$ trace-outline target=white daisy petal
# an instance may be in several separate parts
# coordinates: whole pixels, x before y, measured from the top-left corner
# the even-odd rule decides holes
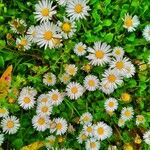
[[[145,27],[143,31],[143,36],[149,43],[150,41],[150,25],[149,25],[145,26]]]
[[[57,6],[52,6],[53,4],[53,2],[48,0],[42,0],[38,2],[39,3],[35,5],[35,10],[34,15],[35,13],[35,18],[37,21],[41,21],[42,22],[51,20],[53,15],[57,13],[56,12],[55,7]]]
[[[140,22],[137,16],[135,14],[133,17],[127,13],[125,16],[124,20],[123,18],[124,23],[123,27],[127,29],[129,31],[127,32],[131,32],[135,31],[135,30],[140,23]]]
[[[9,134],[15,134],[18,130],[20,126],[19,119],[16,118],[18,117],[12,116],[8,116],[4,118],[3,118],[1,122],[1,127],[2,125],[3,132],[5,132]]]
[[[87,56],[86,57],[90,60],[90,64],[96,66],[101,66],[109,62],[110,62],[110,57],[111,55],[110,50],[111,52],[110,46],[105,43],[103,43],[99,41],[100,42],[96,42],[95,41],[94,46],[93,48],[88,48],[88,50],[87,50],[90,54]]]
[[[85,90],[82,86],[83,85],[78,84],[80,83],[73,82],[71,82],[67,85],[66,90],[67,93],[66,93],[69,98],[71,99],[75,99],[75,100],[82,96]]]
[[[74,1],[69,1],[67,4],[66,11],[69,17],[73,20],[85,19],[87,15],[88,16],[89,15],[88,12],[90,9],[88,5],[87,7],[88,0],[72,0]]]

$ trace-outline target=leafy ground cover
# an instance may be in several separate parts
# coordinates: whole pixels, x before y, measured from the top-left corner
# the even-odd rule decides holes
[[[1,75],[0,82],[0,131],[1,129],[0,139],[1,149],[8,150],[12,149],[21,150],[55,149],[94,150],[100,149],[105,150],[146,150],[150,149],[150,127],[149,78],[150,56],[149,46],[150,38],[150,4],[149,0],[118,0],[114,1],[108,0],[71,0],[44,0],[40,1],[36,0],[25,1],[21,0],[10,0],[6,1],[0,0],[0,71]]]

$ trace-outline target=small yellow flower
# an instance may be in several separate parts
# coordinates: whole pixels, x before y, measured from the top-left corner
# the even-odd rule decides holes
[[[127,102],[127,103],[131,101],[131,95],[127,93],[122,93],[121,95],[121,99],[123,102]]]
[[[147,64],[142,64],[139,66],[139,70],[142,71],[146,70],[147,68]]]
[[[133,146],[129,144],[125,144],[123,150],[133,150]]]
[[[91,71],[92,67],[90,64],[86,64],[82,67],[82,71],[83,70],[88,73]]]
[[[142,141],[139,135],[137,133],[134,141],[136,144],[141,144]]]
[[[61,136],[58,137],[58,142],[60,143],[64,142],[65,138]]]

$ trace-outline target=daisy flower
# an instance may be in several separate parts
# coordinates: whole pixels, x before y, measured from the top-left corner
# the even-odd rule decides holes
[[[56,128],[56,135],[60,135],[64,134],[67,130],[68,124],[67,126],[67,121],[65,119],[61,118],[56,118],[55,121],[56,125],[55,130]]]
[[[129,120],[131,120],[133,118],[134,112],[132,107],[124,107],[121,112],[121,118],[126,121]]]
[[[72,76],[75,76],[77,72],[78,68],[73,64],[68,64],[70,65],[66,65],[65,68],[66,73]]]
[[[122,58],[124,55],[124,51],[122,47],[114,47],[113,50],[112,55],[116,58]]]
[[[66,18],[64,18],[63,22],[60,22],[59,20],[58,25],[60,28],[62,36],[63,37],[66,39],[71,38],[74,34],[76,30],[75,22]]]
[[[127,73],[126,66],[129,65],[129,59],[125,57],[126,58],[121,58],[113,59],[110,63],[110,68],[113,69],[114,69],[114,71],[121,75],[123,75]]]
[[[35,103],[35,98],[27,92],[23,94],[20,94],[19,98],[18,96],[18,103],[22,108],[26,110],[29,109],[33,108]]]
[[[125,125],[125,120],[121,118],[118,120],[118,126],[121,127]]]
[[[102,76],[103,76],[102,81],[103,84],[107,84],[105,86],[111,89],[112,89],[112,90],[117,88],[117,85],[121,85],[123,81],[121,77],[120,77],[116,71],[109,69],[107,70],[106,70]]]
[[[110,137],[112,134],[112,128],[107,125],[106,123],[102,122],[98,122],[97,125],[94,126],[94,137],[98,140],[105,140],[105,139]]]
[[[77,138],[78,143],[82,144],[83,142],[84,141],[88,138],[82,130]]]
[[[146,131],[143,135],[143,138],[146,144],[147,143],[149,146],[150,144],[150,130]]]
[[[71,76],[66,73],[62,74],[62,76],[60,77],[60,81],[65,84],[66,84],[70,81],[71,77]]]
[[[61,104],[64,98],[64,97],[63,93],[61,93],[56,89],[57,90],[52,89],[49,93],[49,95],[50,103],[55,106],[57,106]]]
[[[131,100],[131,95],[130,94],[125,92],[126,93],[122,93],[121,96],[121,101],[126,102],[130,102]]]
[[[45,131],[48,127],[48,117],[45,115],[37,115],[33,117],[32,120],[32,124],[34,128],[38,131]]]
[[[52,105],[51,107],[50,103],[39,103],[36,110],[36,113],[42,115],[48,115],[49,116],[51,114],[52,110]]]
[[[4,134],[0,134],[0,146],[3,144],[4,140]]]
[[[145,123],[145,119],[143,115],[137,115],[136,118],[136,124],[137,126],[141,124],[144,124]]]
[[[126,74],[124,74],[124,77],[129,78],[135,75],[135,71],[136,73],[134,65],[130,62],[128,62],[125,67],[126,71]]]
[[[22,37],[16,39],[16,44],[19,49],[23,49],[25,52],[25,50],[29,50],[31,47],[31,43],[27,36]]]
[[[20,95],[24,95],[24,93],[28,93],[29,95],[33,96],[33,97],[37,95],[37,93],[36,89],[35,89],[32,87],[26,86],[28,87],[23,87],[20,93]]]
[[[12,116],[8,116],[4,118],[3,118],[1,122],[1,127],[2,125],[3,132],[5,132],[9,134],[15,134],[18,130],[20,126],[19,119],[16,118],[18,117]]]
[[[23,33],[24,32],[27,25],[25,21],[21,19],[17,19],[19,18],[13,20],[9,23],[10,25],[10,27],[13,32],[19,34],[19,33]]]
[[[91,113],[87,112],[85,112],[85,114],[84,112],[80,118],[80,124],[84,124],[82,125],[86,124],[90,124],[88,123],[92,122],[93,117]]]
[[[87,46],[81,42],[80,42],[76,44],[74,48],[74,52],[77,56],[81,56],[85,55]]]
[[[106,100],[104,106],[105,106],[105,110],[108,112],[112,112],[116,110],[117,110],[118,106],[118,101],[114,98],[110,98]]]
[[[42,0],[38,2],[39,3],[35,5],[35,10],[34,15],[35,13],[35,19],[38,21],[42,21],[40,22],[47,21],[51,20],[53,15],[56,14],[55,7],[57,6],[52,6],[53,4],[53,2],[48,0]]]
[[[38,26],[33,26],[33,25],[29,27],[27,31],[27,38],[31,41],[35,43],[36,42],[36,38],[38,29]]]
[[[56,137],[52,135],[51,135],[47,137],[45,143],[47,149],[51,149],[54,145],[56,140]]]
[[[72,0],[74,1],[69,1],[67,4],[66,12],[67,12],[69,17],[73,20],[85,19],[87,15],[88,16],[89,15],[88,12],[90,9],[88,5],[87,7],[88,0]]]
[[[149,43],[150,41],[150,25],[149,25],[145,26],[145,27],[143,31],[143,36]]]
[[[90,138],[92,139],[88,139],[85,143],[85,146],[86,150],[99,150],[100,148],[100,142],[93,138]]]
[[[127,32],[132,32],[136,30],[134,29],[138,27],[137,26],[141,23],[140,22],[137,16],[135,14],[133,17],[127,13],[125,16],[124,20],[123,18],[124,23],[123,27],[127,29],[129,31]]]
[[[39,26],[36,38],[37,46],[38,44],[41,48],[42,47],[44,46],[46,50],[47,47],[50,48],[50,49],[55,47],[56,43],[56,39],[61,39],[61,34],[59,30],[59,27],[56,25],[52,23],[48,22],[45,22]]]
[[[50,103],[49,94],[41,94],[38,98],[38,100],[37,98],[38,103]]]
[[[52,73],[49,72],[49,73],[44,74],[43,78],[43,82],[45,85],[52,86],[56,84],[56,76]]]
[[[111,87],[108,82],[107,84],[105,81],[102,81],[100,84],[100,85],[99,89],[106,94],[109,94],[114,92],[114,88],[111,88]]]
[[[85,124],[83,127],[83,130],[86,136],[90,136],[90,138],[93,134],[93,126],[90,122],[89,124]]]
[[[87,90],[91,91],[94,91],[98,88],[99,84],[99,80],[96,76],[92,75],[89,75],[85,77],[84,82],[84,86]]]
[[[1,106],[0,111],[0,117],[4,117],[8,116],[9,112],[5,107],[2,108]]]
[[[95,41],[94,46],[93,48],[88,48],[87,50],[90,54],[87,56],[86,57],[90,60],[90,64],[92,64],[94,66],[101,66],[109,62],[110,62],[110,58],[111,52],[110,54],[111,49],[110,49],[111,47],[105,43],[103,43],[99,41],[100,42],[96,42]]]
[[[84,92],[84,88],[82,87],[83,86],[76,82],[71,82],[67,85],[66,90],[67,93],[66,93],[69,98],[71,99],[75,99],[75,100],[82,96]]]
[[[56,0],[58,4],[58,5],[62,6],[66,6],[66,4],[71,0]]]

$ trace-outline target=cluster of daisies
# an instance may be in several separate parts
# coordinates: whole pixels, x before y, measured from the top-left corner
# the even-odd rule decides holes
[[[51,90],[46,93],[39,95],[35,89],[31,87],[26,87],[22,88],[17,101],[20,107],[25,110],[35,109],[36,113],[31,120],[32,125],[35,130],[42,132],[49,130],[50,136],[46,138],[46,147],[50,149],[56,141],[56,136],[60,136],[66,134],[72,128],[65,118],[57,117],[59,118],[53,118],[52,113],[54,107],[60,106],[66,96],[71,100],[76,100],[84,96],[84,92],[92,92],[97,90],[106,94],[109,95],[115,91],[123,83],[123,79],[132,77],[135,73],[135,68],[130,59],[125,56],[125,52],[122,47],[118,46],[111,48],[111,46],[104,42],[98,41],[89,46],[89,45],[82,42],[74,44],[73,53],[79,57],[84,57],[89,63],[80,68],[75,64],[66,64],[64,67],[64,73],[57,77],[53,72],[48,72],[43,75],[43,83],[47,86],[52,88]],[[90,8],[88,5],[88,0],[58,0],[54,1],[50,0],[40,0],[35,6],[35,10],[34,15],[38,25],[33,25],[28,28],[25,20],[15,19],[10,22],[11,29],[14,33],[19,35],[20,37],[16,39],[16,48],[23,50],[28,50],[33,46],[43,47],[51,49],[63,46],[63,41],[73,37],[77,29],[76,22],[82,19],[86,19],[89,14]],[[92,124],[93,118],[91,113],[87,112],[80,116],[80,124],[84,126],[77,139],[78,143],[82,144],[84,141],[86,150],[96,150],[100,149],[100,142],[108,138],[113,134],[113,130],[109,125],[102,121]],[[9,115],[9,111],[5,108],[0,108],[1,126],[4,133],[11,134],[15,134],[21,126],[19,120],[16,116]],[[140,23],[138,16],[132,16],[127,13],[123,19],[123,26],[129,32],[134,32]],[[130,105],[122,108],[120,117],[117,125],[120,127],[124,126],[126,121],[130,121],[134,115],[134,110]],[[116,111],[119,105],[119,101],[112,97],[110,97],[105,100],[104,107],[107,113],[111,115]],[[87,74],[84,78],[82,83],[73,80],[80,70],[84,70]],[[66,11],[67,16],[60,19],[58,19],[56,8],[59,7],[64,7]],[[100,76],[92,74],[92,68],[96,66],[103,68],[107,68]],[[150,39],[150,25],[147,25],[143,31],[143,36],[149,43]],[[145,123],[145,119],[143,115],[137,115],[135,122],[137,126]],[[60,91],[52,87],[54,87],[59,81],[66,86],[64,91]],[[144,133],[143,138],[147,144],[150,144],[150,129]],[[4,134],[0,133],[0,144],[2,144],[4,140]],[[124,97],[129,97],[125,92]]]
[[[62,45],[63,40],[70,38],[73,36],[76,30],[76,21],[82,19],[84,19],[89,15],[88,12],[90,10],[89,6],[87,6],[88,1],[84,0],[83,0],[61,1],[57,0],[57,4],[63,7],[66,7],[66,10],[67,16],[60,20],[56,19],[57,17],[56,18],[57,13],[56,8],[57,7],[56,2],[48,0],[40,0],[35,6],[35,11],[34,13],[36,21],[40,23],[40,24],[35,26],[33,25],[26,29],[27,25],[26,25],[25,21],[17,19],[13,20],[10,24],[12,31],[18,34],[22,33],[20,34],[24,35],[16,39],[16,47],[19,49],[28,50],[32,47],[30,46],[36,43],[39,47],[51,48],[49,49],[61,47],[63,44]]]
[[[50,49],[54,48],[58,48],[62,46],[63,46],[62,41],[72,37],[76,31],[76,21],[80,20],[81,19],[86,19],[86,18],[89,14],[90,9],[88,5],[88,0],[74,0],[70,1],[66,0],[57,0],[57,3],[51,0],[40,0],[35,6],[35,11],[34,13],[36,21],[41,23],[38,25],[33,25],[28,28],[27,29],[27,25],[24,20],[15,19],[10,22],[11,30],[15,33],[23,35],[16,39],[16,47],[19,49],[25,50],[29,50],[35,43],[40,47],[50,48]],[[127,14],[126,13],[125,18],[123,18],[124,23],[123,27],[125,28],[130,32],[134,32],[137,27],[140,23],[139,19],[136,15],[132,17],[131,15]],[[60,20],[56,19],[57,11],[56,12],[57,4],[60,6],[65,7],[66,9],[67,16]],[[143,37],[148,41],[150,41],[150,25],[148,25],[144,28],[143,33]],[[83,55],[85,50],[79,49],[80,53],[79,55]],[[79,43],[79,46],[83,44]],[[75,51],[76,53],[76,48]]]
[[[95,124],[92,123],[92,118],[93,120],[92,114],[91,114],[88,112],[87,112],[83,114],[82,115],[80,118],[80,124],[83,125],[83,129],[81,131],[78,137],[77,138],[78,141],[81,145],[84,141],[85,143],[85,148],[88,150],[99,150],[100,148],[100,142],[110,137],[111,137],[112,133],[112,128],[102,121],[98,122]]]

